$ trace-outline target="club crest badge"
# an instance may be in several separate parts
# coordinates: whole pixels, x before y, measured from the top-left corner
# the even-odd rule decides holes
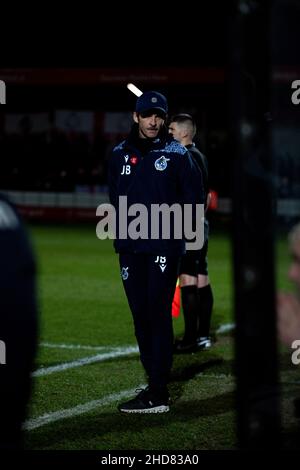
[[[161,171],[165,170],[167,167],[167,162],[171,159],[167,159],[165,156],[161,156],[160,158],[156,160],[154,164],[156,169],[156,170]]]
[[[129,275],[128,271],[128,267],[122,267],[121,274],[122,279],[125,280],[127,279]]]

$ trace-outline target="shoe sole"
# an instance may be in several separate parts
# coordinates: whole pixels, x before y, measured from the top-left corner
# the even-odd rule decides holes
[[[125,413],[136,413],[140,414],[159,413],[164,413],[169,412],[169,406],[163,405],[155,407],[146,409],[125,409],[119,408],[119,411]]]
[[[200,350],[204,350],[209,349],[213,346],[210,344],[208,345],[197,345],[197,349]]]

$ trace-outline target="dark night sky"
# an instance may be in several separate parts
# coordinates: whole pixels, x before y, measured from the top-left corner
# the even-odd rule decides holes
[[[197,12],[195,4],[187,4],[186,9],[172,5],[162,13],[157,3],[137,4],[137,11],[134,10],[134,3],[109,6],[103,2],[99,3],[97,13],[86,9],[76,10],[73,3],[69,15],[62,15],[57,11],[47,12],[47,16],[35,17],[35,21],[25,22],[22,17],[14,19],[14,28],[7,28],[1,33],[3,38],[0,67],[50,67],[127,66],[204,65],[222,65],[225,59],[227,28],[227,14],[224,7],[220,7],[224,2],[211,2],[204,7],[202,2],[197,5]]]
[[[0,67],[78,67],[173,66],[221,66],[225,64],[232,51],[230,43],[232,13],[234,1],[211,0],[206,2],[178,4],[164,2],[148,3],[134,2],[126,3],[100,2],[92,7],[72,4],[67,10],[53,6],[48,10],[41,6],[31,14],[26,3],[26,11],[22,12],[20,6],[11,19],[3,14],[0,36],[1,46]],[[300,7],[298,0],[274,0],[270,3],[271,7],[273,58],[279,64],[287,60],[291,63],[299,63],[296,44],[299,44],[299,26]],[[255,31],[251,31],[249,36],[253,51],[257,50],[256,36]],[[251,1],[253,5],[260,2]]]

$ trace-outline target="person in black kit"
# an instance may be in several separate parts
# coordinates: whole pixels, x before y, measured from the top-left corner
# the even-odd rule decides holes
[[[119,405],[119,411],[127,413],[159,413],[169,411],[169,394],[167,385],[172,364],[173,346],[173,334],[171,310],[178,272],[179,258],[185,251],[185,240],[172,237],[164,239],[160,230],[158,238],[153,237],[123,238],[119,235],[117,227],[114,245],[119,255],[122,280],[134,321],[135,332],[140,352],[140,358],[148,379],[148,387],[140,392],[135,398]],[[151,210],[154,204],[191,204],[196,214],[196,204],[204,204],[204,193],[201,173],[196,167],[186,149],[170,136],[164,124],[168,109],[166,97],[155,91],[149,91],[142,94],[137,100],[133,118],[135,122],[127,139],[113,149],[109,164],[109,186],[110,202],[116,209],[118,219],[120,196],[126,196],[128,208],[137,202],[147,207],[147,213],[151,223]],[[170,234],[174,233],[174,226],[170,226]]]
[[[19,450],[23,448],[22,437],[22,424],[26,415],[26,408],[30,397],[31,387],[31,372],[36,351],[37,335],[37,313],[35,281],[35,260],[23,225],[14,207],[5,196],[0,195],[0,310],[0,337],[2,348],[0,364],[0,450]]]
[[[185,330],[183,338],[175,342],[174,348],[177,353],[209,348],[211,345],[211,340],[209,335],[211,318],[213,305],[213,296],[208,273],[207,255],[208,249],[208,222],[205,218],[205,241],[203,247],[197,251],[189,251],[182,257],[180,265],[180,283],[185,326]],[[193,139],[196,133],[196,126],[194,120],[191,115],[182,113],[173,116],[170,121],[169,128],[169,132],[177,140],[188,149],[193,159],[200,169],[202,174],[206,200],[206,209],[209,203],[208,170],[208,165],[206,157],[198,150],[193,142]]]

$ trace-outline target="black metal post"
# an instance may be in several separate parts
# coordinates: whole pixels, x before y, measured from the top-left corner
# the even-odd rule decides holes
[[[251,449],[274,448],[279,442],[279,429],[277,353],[275,318],[274,258],[273,253],[274,221],[272,177],[272,166],[270,150],[270,127],[272,120],[270,113],[270,44],[269,29],[270,7],[269,2],[238,0],[235,4],[235,10],[231,27],[231,83],[230,95],[232,134],[234,141],[233,233],[234,280],[235,284],[236,349],[237,396],[238,418],[238,438],[240,449]]]

